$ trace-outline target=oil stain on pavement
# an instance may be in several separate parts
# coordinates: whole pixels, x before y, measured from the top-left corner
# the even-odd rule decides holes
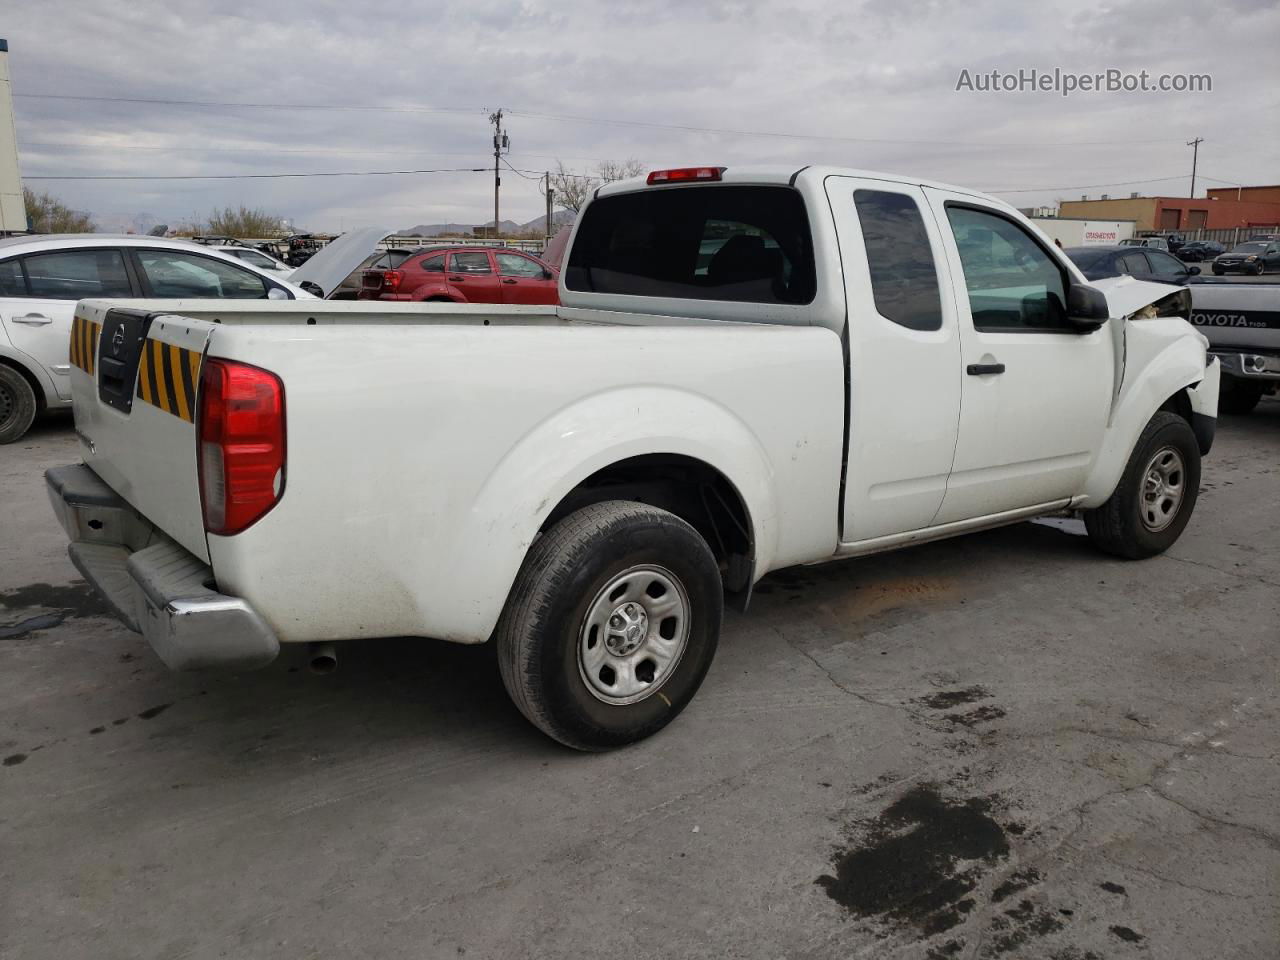
[[[858,917],[882,919],[895,926],[914,926],[927,936],[940,933],[960,924],[976,903],[970,895],[985,872],[1009,855],[1009,843],[1003,828],[990,816],[991,800],[982,798],[953,801],[943,798],[932,785],[922,785],[911,789],[870,822],[862,825],[863,842],[835,853],[832,863],[835,873],[821,876],[815,881],[834,900]]]
[[[109,617],[113,614],[104,601],[82,580],[57,586],[46,583],[31,584],[0,593],[0,608],[5,610],[24,611],[39,609],[53,612],[30,616],[11,623],[0,623],[0,639],[16,639],[36,631],[50,629],[70,618]]]

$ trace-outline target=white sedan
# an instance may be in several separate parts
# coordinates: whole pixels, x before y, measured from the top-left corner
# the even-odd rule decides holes
[[[182,240],[99,234],[22,236],[0,240],[0,444],[12,442],[24,435],[39,412],[71,406],[69,340],[76,303],[86,297],[111,297],[265,299],[306,299],[312,295],[275,273],[234,258],[221,250]]]
[[[281,279],[286,279],[292,275],[295,268],[261,250],[243,246],[233,246],[229,245],[214,248],[218,252],[234,258],[250,265],[277,275]]]

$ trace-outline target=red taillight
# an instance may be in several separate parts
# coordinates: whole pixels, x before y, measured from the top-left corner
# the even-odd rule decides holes
[[[727,168],[705,166],[652,171],[647,178],[648,185],[695,181],[705,181],[709,182],[720,181],[724,172]]]
[[[280,379],[266,370],[232,361],[208,358],[202,366],[198,404],[199,477],[205,528],[210,534],[229,535],[240,533],[266,514],[279,500],[285,483],[285,445],[284,390]]]
[[[392,291],[397,290],[403,278],[403,273],[398,270],[387,270],[383,272],[383,286],[385,290]]]

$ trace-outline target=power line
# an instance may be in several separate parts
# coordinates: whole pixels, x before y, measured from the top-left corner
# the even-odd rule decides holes
[[[374,171],[322,172],[292,173],[189,175],[60,175],[56,176],[24,175],[22,179],[49,181],[161,181],[267,179],[358,176],[385,176],[450,173],[488,173],[487,168],[440,168],[436,169],[421,169]]]
[[[1170,143],[1179,142],[1179,138],[1088,141],[969,141],[858,137],[740,129],[603,117],[568,115],[507,110],[506,115],[546,121],[676,130],[686,132],[840,143],[921,145],[969,147],[1030,147],[1105,146]],[[99,96],[63,94],[16,93],[12,96],[35,99],[170,105],[185,106],[273,109],[368,111],[372,112],[482,114],[483,110],[477,107],[415,106],[398,106],[351,104],[309,104]]]

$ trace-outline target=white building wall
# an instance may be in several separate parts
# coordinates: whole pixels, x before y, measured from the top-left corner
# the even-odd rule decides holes
[[[1032,222],[1051,239],[1056,239],[1065,247],[1095,245],[1114,245],[1134,235],[1134,221],[1085,220],[1050,218],[1032,218]]]

